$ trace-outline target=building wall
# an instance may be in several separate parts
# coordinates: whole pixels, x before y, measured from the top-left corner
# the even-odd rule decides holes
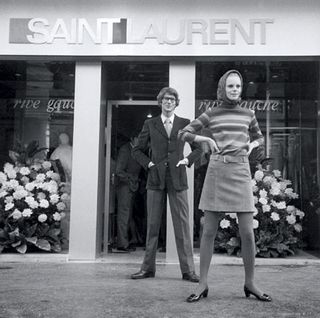
[[[297,56],[301,55],[312,56],[319,55],[320,47],[320,35],[317,31],[320,25],[320,3],[316,0],[301,1],[297,0],[278,0],[263,1],[245,0],[240,2],[235,0],[228,1],[208,0],[199,2],[193,1],[159,1],[136,0],[128,1],[83,1],[71,0],[66,2],[55,0],[48,2],[33,0],[23,3],[10,2],[2,0],[0,4],[1,8],[0,15],[2,35],[0,39],[0,55],[11,55],[98,56],[262,56]],[[99,18],[125,19],[121,25],[114,25],[110,20],[102,22],[102,41],[111,43],[98,43],[100,39],[96,31],[97,22]],[[39,32],[37,37],[27,29],[27,22],[32,18],[45,19],[32,26]],[[91,27],[92,39],[85,30],[81,40],[79,23],[87,24]],[[32,40],[27,40],[25,34],[32,35]],[[40,42],[40,44],[30,44],[30,41]],[[232,27],[235,22],[238,26]]]

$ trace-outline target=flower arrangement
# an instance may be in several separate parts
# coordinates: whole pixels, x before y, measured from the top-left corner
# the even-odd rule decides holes
[[[52,251],[57,252],[61,251],[62,235],[60,225],[61,219],[65,216],[64,211],[69,198],[68,194],[64,192],[63,184],[60,181],[59,175],[53,171],[50,161],[34,160],[28,165],[17,161],[14,165],[10,163],[6,163],[2,172],[0,172],[0,254],[4,249],[14,250],[20,253],[24,253],[29,249],[34,250],[34,248],[46,251]]]
[[[256,210],[254,214],[253,224],[256,244],[256,250],[257,256],[264,257],[284,257],[290,255],[294,255],[297,248],[301,246],[301,242],[302,220],[305,214],[300,210],[291,204],[292,200],[297,199],[299,195],[294,192],[290,181],[282,178],[280,171],[276,170],[270,171],[261,167],[256,171],[252,180],[252,184]],[[228,254],[240,254],[241,244],[238,228],[238,222],[236,213],[227,213],[221,221],[217,237],[217,243],[216,250],[223,252],[227,251]]]

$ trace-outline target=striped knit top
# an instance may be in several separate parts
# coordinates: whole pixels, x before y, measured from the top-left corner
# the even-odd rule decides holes
[[[179,136],[183,141],[193,142],[197,133],[198,135],[204,127],[210,130],[212,139],[215,141],[219,149],[219,154],[236,156],[247,155],[250,141],[256,140],[261,146],[264,142],[264,139],[253,111],[236,105],[230,107],[230,105],[222,103],[222,105],[214,108],[210,108],[179,132]]]

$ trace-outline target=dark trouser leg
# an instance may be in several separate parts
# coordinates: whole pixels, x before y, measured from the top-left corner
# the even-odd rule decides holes
[[[181,272],[186,273],[194,271],[195,267],[194,266],[193,253],[189,222],[189,210],[188,205],[187,190],[180,191],[176,191],[173,187],[169,181],[168,186],[168,190],[169,200],[172,218],[177,249],[180,264]]]
[[[147,230],[146,249],[143,263],[141,269],[147,271],[155,272],[155,265],[158,240],[159,231],[161,223],[161,219],[163,208],[165,193],[165,191],[161,190],[147,190]]]
[[[117,223],[117,247],[124,248],[128,247],[129,243],[128,239],[128,235],[129,223],[131,208],[132,193],[127,185],[121,185],[118,189],[118,200]]]

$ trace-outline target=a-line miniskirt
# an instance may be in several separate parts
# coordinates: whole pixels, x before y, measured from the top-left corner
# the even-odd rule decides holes
[[[255,210],[253,196],[251,177],[249,162],[247,157],[236,157],[215,155],[211,155],[204,183],[199,205],[199,209],[204,211],[223,212],[254,212]]]

